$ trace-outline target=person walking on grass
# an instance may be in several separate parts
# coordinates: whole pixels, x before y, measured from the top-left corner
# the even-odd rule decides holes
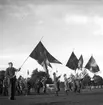
[[[58,92],[60,91],[60,83],[59,78],[62,76],[58,76],[57,78],[55,71],[53,74],[54,82],[55,91],[57,96],[58,96]]]
[[[17,69],[13,67],[13,63],[11,62],[8,63],[9,67],[6,69],[5,76],[8,80],[8,85],[9,99],[11,100],[15,100],[15,89],[16,81],[16,77],[15,72],[20,71],[21,68]]]
[[[69,87],[68,79],[66,74],[64,74],[64,84],[65,88],[64,86],[66,94],[68,95]]]

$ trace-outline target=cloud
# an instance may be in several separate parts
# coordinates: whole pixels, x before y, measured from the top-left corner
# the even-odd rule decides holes
[[[65,18],[65,22],[68,24],[86,24],[88,22],[88,18],[86,16],[80,15],[66,15]]]
[[[18,59],[22,57],[22,58],[25,57],[23,58],[27,57],[27,54],[25,53],[17,54],[19,53],[15,54],[10,54],[0,55],[0,59],[2,60],[15,59],[15,58]]]
[[[14,11],[10,11],[9,15],[13,16],[20,19],[27,17],[29,14],[30,16],[31,11],[29,10],[28,6],[22,6],[24,7],[16,6],[15,6],[10,8],[14,8],[12,10]]]
[[[95,30],[94,34],[97,35],[102,35],[103,37],[103,17],[97,16],[93,18],[93,22],[99,27],[97,28],[99,29]]]
[[[39,21],[38,22],[39,26],[40,25],[44,23],[44,22],[45,21],[41,20]]]
[[[3,7],[2,4],[1,6],[0,4],[0,11]]]
[[[96,15],[92,16],[84,15],[78,15],[80,14],[74,15],[75,14],[71,15],[73,14],[69,15],[71,14],[67,15],[64,17],[64,19],[65,23],[69,25],[82,25],[90,27],[92,29],[94,26],[95,28],[93,30],[93,34],[96,35],[103,35],[103,17],[101,16]]]
[[[0,58],[1,59],[8,59],[12,57],[9,55],[4,55],[6,56],[1,55]]]
[[[15,17],[19,19],[25,18],[26,17],[30,15],[31,14],[35,14],[36,6],[33,4],[23,4],[19,5],[15,3],[15,4],[10,3],[10,4],[1,5],[3,4],[0,5],[0,10],[3,12],[4,16],[8,16]]]

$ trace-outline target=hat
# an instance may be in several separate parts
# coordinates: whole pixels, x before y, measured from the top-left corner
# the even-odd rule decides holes
[[[10,64],[14,64],[11,62],[7,63]]]
[[[66,76],[66,74],[63,75]]]

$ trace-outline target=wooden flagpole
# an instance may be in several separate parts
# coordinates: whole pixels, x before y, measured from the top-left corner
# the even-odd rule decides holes
[[[40,40],[41,42],[44,36],[42,36]]]
[[[23,63],[20,68],[22,68],[26,61],[28,60],[29,56],[28,56]]]
[[[29,56],[27,56],[27,57],[23,63],[20,67],[21,69],[27,60],[28,60]],[[43,39],[44,36],[42,36],[39,42]]]

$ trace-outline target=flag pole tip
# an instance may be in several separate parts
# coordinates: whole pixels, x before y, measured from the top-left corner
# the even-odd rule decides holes
[[[75,50],[75,48],[73,48],[73,53]]]
[[[42,36],[40,40],[41,42],[44,36]]]

